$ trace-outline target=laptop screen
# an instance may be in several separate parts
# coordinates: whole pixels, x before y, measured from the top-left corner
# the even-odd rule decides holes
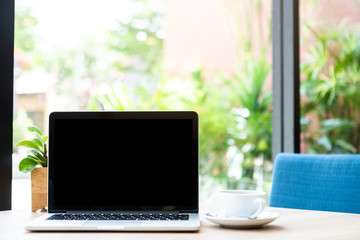
[[[172,210],[197,211],[198,207],[198,121],[196,113],[192,112],[55,112],[50,115],[49,148],[49,212],[80,210],[113,211]]]

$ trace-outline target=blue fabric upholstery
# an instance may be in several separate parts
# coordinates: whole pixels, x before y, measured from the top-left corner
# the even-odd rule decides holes
[[[277,155],[274,166],[273,177],[273,183],[270,198],[270,206],[275,207],[293,208],[300,209],[330,211],[352,213],[360,213],[360,154],[304,154],[282,153]]]

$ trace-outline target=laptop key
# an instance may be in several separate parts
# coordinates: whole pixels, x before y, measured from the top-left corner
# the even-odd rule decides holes
[[[134,214],[55,214],[45,220],[119,220],[142,221],[153,221],[158,220],[156,221],[162,220],[173,221],[186,220],[190,219],[188,214],[138,214],[140,215]]]

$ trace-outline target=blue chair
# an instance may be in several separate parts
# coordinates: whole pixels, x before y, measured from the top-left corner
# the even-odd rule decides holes
[[[269,206],[273,207],[278,207],[338,212],[353,213],[360,213],[360,154],[304,154],[282,153],[277,155],[274,165],[273,180]]]

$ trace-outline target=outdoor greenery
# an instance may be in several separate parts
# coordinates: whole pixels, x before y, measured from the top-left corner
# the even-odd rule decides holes
[[[27,115],[25,110],[23,109],[18,109],[16,112],[16,116],[13,120],[13,141],[14,143],[18,143],[24,139],[27,139],[32,137],[32,133],[27,130],[25,126],[27,126],[34,125],[33,121]]]
[[[80,35],[71,43],[58,46],[37,35],[38,19],[32,12],[29,4],[19,0],[16,5],[15,30],[15,52],[23,59],[16,59],[15,77],[39,67],[56,76],[55,93],[81,109],[98,110],[193,110],[198,112],[200,117],[200,170],[202,186],[218,184],[232,188],[256,188],[256,172],[264,172],[265,181],[270,181],[271,171],[271,90],[267,83],[271,73],[271,55],[269,51],[271,44],[271,33],[265,32],[263,22],[271,25],[270,14],[267,20],[262,0],[245,1],[244,7],[239,7],[239,1],[229,0],[222,0],[229,26],[236,42],[236,62],[233,73],[211,72],[205,67],[196,67],[181,75],[176,75],[166,72],[163,60],[164,32],[164,14],[161,8],[154,6],[155,0],[128,0],[129,6],[134,8],[130,19],[119,19],[115,27],[98,33],[99,37]],[[308,49],[301,65],[301,128],[303,142],[308,152],[317,153],[360,153],[360,90],[360,37],[358,28],[343,21],[339,26],[315,28],[308,22],[301,22],[301,26],[310,34],[310,39],[302,39]],[[28,127],[29,132],[24,132],[25,127],[21,123],[33,124],[25,113],[17,109],[14,124],[14,141],[18,142],[35,134],[34,138],[20,142],[17,146],[30,148],[30,153],[20,162],[19,171],[26,172],[33,170],[37,165],[46,166],[46,138],[37,127]],[[239,168],[240,173],[231,174],[234,168]],[[253,40],[258,39],[258,46]]]
[[[150,92],[140,86],[135,90],[137,98],[131,98],[128,89],[120,83],[108,87],[108,92],[96,95],[89,103],[88,110],[95,110],[193,110],[197,111],[200,117],[199,128],[200,140],[199,144],[200,158],[200,174],[205,177],[209,176],[220,181],[227,181],[229,163],[226,156],[230,146],[236,146],[245,158],[242,164],[243,176],[252,179],[255,167],[255,160],[260,157],[270,162],[271,156],[271,113],[270,109],[271,95],[264,89],[263,84],[269,72],[270,65],[263,62],[254,61],[250,65],[246,84],[239,79],[233,79],[226,81],[220,77],[205,80],[203,73],[201,69],[194,70],[189,78],[176,79],[169,77],[164,73],[160,79],[156,91]]]
[[[15,34],[14,40],[15,52],[19,51],[24,53],[33,54],[34,50],[35,42],[34,38],[35,32],[35,27],[38,22],[36,18],[31,15],[31,10],[28,6],[24,5],[16,5],[15,12],[15,24],[14,28]],[[13,130],[13,142],[17,143],[26,138],[29,137],[29,133],[24,126],[28,126],[33,124],[33,122],[27,115],[26,111],[23,109],[17,108],[14,113]],[[21,69],[18,62],[15,62],[14,77],[18,77],[21,73]]]
[[[360,37],[358,29],[354,26],[348,26],[344,20],[338,27],[325,27],[315,30],[308,24],[304,25],[311,33],[315,40],[306,56],[307,60],[302,63],[301,70],[304,79],[301,83],[301,92],[305,97],[301,103],[302,115],[302,128],[303,140],[308,148],[308,152],[317,153],[360,153],[360,124],[359,120],[360,104]]]
[[[269,164],[271,160],[272,113],[271,111],[272,95],[270,90],[265,88],[265,83],[271,70],[271,64],[266,62],[266,55],[263,53],[259,59],[248,59],[245,63],[245,69],[241,75],[236,75],[227,83],[231,85],[232,93],[233,111],[236,117],[237,125],[233,133],[234,134],[235,144],[243,155],[244,159],[241,164],[242,170],[242,177],[247,179],[247,181],[253,179],[254,175],[256,159],[261,161],[261,170],[265,164]]]
[[[254,179],[254,173],[257,167],[262,173],[264,165],[271,163],[271,91],[264,86],[270,74],[271,66],[268,62],[266,49],[263,45],[260,56],[256,56],[251,37],[244,34],[241,38],[239,36],[238,56],[242,58],[238,61],[239,67],[229,76],[219,72],[210,73],[203,68],[195,68],[188,75],[178,76],[167,74],[161,62],[152,63],[151,74],[143,83],[136,86],[126,85],[126,81],[118,81],[110,85],[106,85],[102,90],[94,94],[88,103],[87,110],[193,110],[198,112],[200,117],[199,128],[200,140],[199,144],[201,185],[228,183],[228,188],[254,188],[259,187]],[[242,172],[233,179],[229,175],[230,167],[240,168]],[[262,13],[261,4],[256,0],[257,15]],[[238,18],[229,18],[236,23],[233,27],[239,32],[240,28],[237,22]],[[154,36],[153,41],[158,41],[153,45],[161,47],[162,41]],[[141,49],[145,48],[146,42],[137,42],[137,47]],[[233,155],[229,156],[229,148],[238,149]],[[240,165],[233,164],[238,157],[242,158]],[[239,14],[239,12],[231,12],[231,14]],[[118,51],[123,51],[118,48],[113,48]],[[249,28],[252,26],[249,19]],[[127,68],[121,68],[125,72]],[[152,81],[152,85],[147,84]]]
[[[231,108],[226,89],[218,90],[226,87],[219,82],[207,83],[202,73],[201,69],[197,69],[187,78],[179,78],[175,79],[168,77],[163,73],[156,90],[151,93],[141,86],[136,89],[137,99],[135,100],[128,97],[128,89],[123,85],[117,85],[117,88],[110,87],[107,94],[94,96],[96,101],[91,101],[90,110],[97,110],[101,109],[110,110],[129,110],[133,109],[140,110],[192,110],[197,111],[200,117],[199,129],[200,139],[199,145],[200,153],[200,175],[209,175],[219,178],[225,178],[227,173],[226,154],[228,148],[232,137],[229,133],[231,129],[235,127],[235,117],[229,109]]]
[[[226,185],[230,188],[256,188],[255,173],[262,172],[265,165],[271,165],[271,91],[266,85],[271,69],[270,58],[268,48],[271,42],[271,37],[264,33],[262,22],[271,23],[270,19],[262,20],[263,12],[262,1],[248,1],[245,5],[248,9],[237,8],[238,1],[228,0],[222,1],[231,28],[235,36],[237,58],[233,73],[212,72],[204,67],[195,67],[187,73],[176,75],[166,72],[163,57],[164,18],[162,10],[153,6],[154,1],[142,0],[128,1],[136,7],[130,19],[118,21],[116,27],[99,33],[104,36],[102,43],[96,38],[80,35],[75,42],[64,47],[56,46],[49,48],[49,43],[32,32],[27,35],[23,32],[36,29],[38,21],[28,8],[18,12],[21,16],[16,20],[19,44],[15,44],[17,49],[31,56],[30,67],[21,71],[30,71],[37,66],[56,76],[55,93],[78,105],[80,109],[99,110],[193,110],[198,112],[200,117],[199,131],[200,171],[202,187],[208,184],[210,188],[217,184]],[[46,149],[46,145],[40,146],[38,141],[41,135],[20,145],[32,148],[33,155],[28,155],[21,163],[21,171],[31,171],[36,164],[44,165],[44,161],[39,154]],[[28,38],[29,42],[25,47],[20,44],[22,38]],[[239,174],[231,175],[232,168],[241,169]],[[260,46],[254,45],[253,36],[259,39]],[[28,21],[17,21],[22,19],[31,19]],[[245,22],[240,16],[246,16]],[[45,145],[46,140],[42,139]]]
[[[38,22],[36,18],[34,18],[31,14],[31,10],[28,6],[22,5],[17,5],[16,9],[15,10],[15,19],[16,19],[14,32],[15,30],[15,37],[14,39],[16,48],[20,49],[23,51],[30,52],[34,50],[35,43],[34,38],[34,31],[35,27]]]
[[[25,147],[30,149],[28,155],[24,158],[21,161],[19,165],[19,171],[23,172],[24,173],[30,172],[36,168],[36,166],[48,167],[47,166],[47,143],[48,137],[43,135],[43,133],[37,127],[33,126],[29,126],[28,125],[27,130],[35,135],[35,137],[29,140],[24,140],[20,142],[15,146],[18,147]]]
[[[147,75],[152,74],[152,70],[160,64],[162,60],[163,50],[163,12],[152,5],[151,1],[145,0],[141,1],[132,1],[135,3],[142,3],[142,7],[137,9],[132,15],[130,20],[126,22],[118,20],[116,29],[108,31],[108,50],[114,53],[118,58],[112,63],[113,67],[121,71],[130,71],[147,74]]]

